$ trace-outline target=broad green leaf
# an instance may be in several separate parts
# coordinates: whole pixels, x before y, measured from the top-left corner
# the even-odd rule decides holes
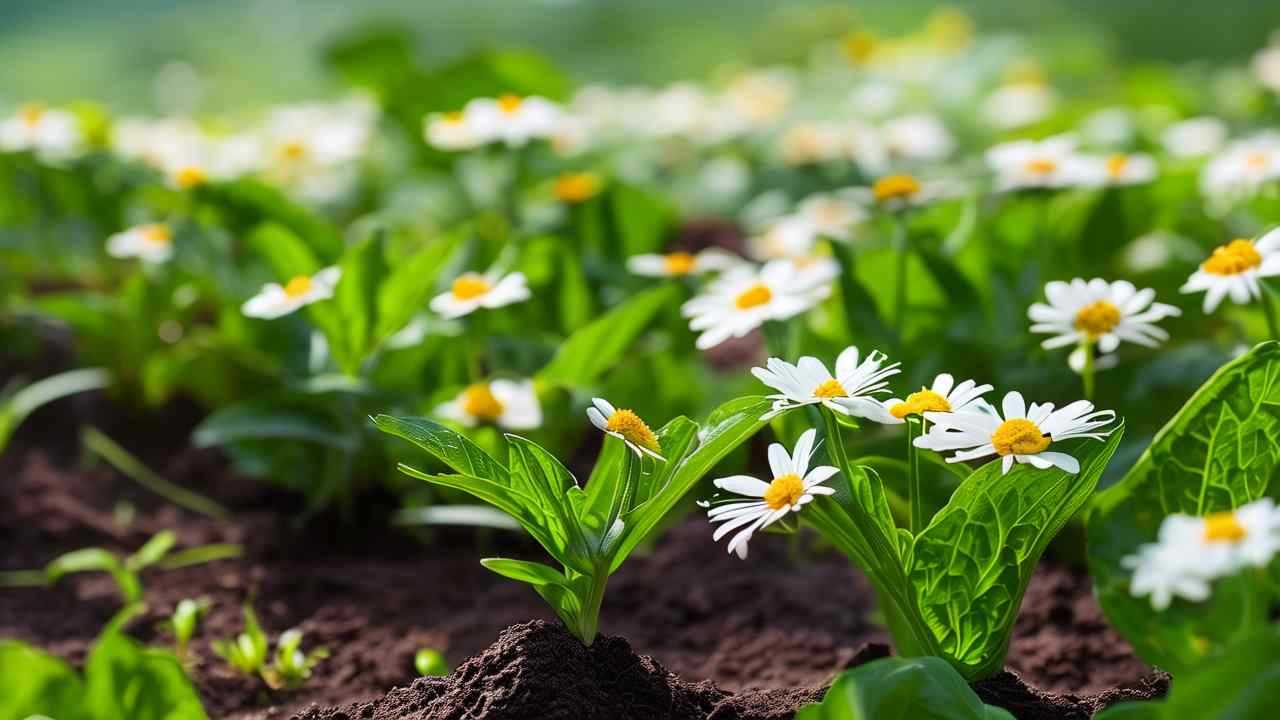
[[[207,718],[198,695],[175,657],[168,651],[143,647],[128,637],[114,623],[99,639],[90,653],[85,666],[86,686],[85,699],[96,720],[127,718],[131,720],[203,720]]]
[[[349,375],[358,375],[361,363],[374,348],[374,331],[377,321],[379,286],[387,274],[383,253],[383,231],[379,228],[369,237],[347,249],[339,264],[342,273],[335,291],[336,308],[340,318],[341,344],[331,349],[343,370]]]
[[[510,482],[513,489],[535,499],[543,515],[543,523],[551,533],[553,542],[545,548],[562,564],[584,573],[591,573],[594,565],[591,560],[592,548],[599,548],[599,541],[609,528],[601,528],[598,538],[587,537],[578,520],[569,492],[582,493],[571,473],[551,454],[536,444],[518,436],[507,434],[509,456]]]
[[[303,241],[308,250],[318,258],[316,269],[337,257],[342,250],[342,237],[334,226],[316,213],[292,201],[277,189],[256,180],[245,179],[227,183],[215,183],[201,188],[202,197],[213,201],[238,216],[232,221],[235,226],[246,228],[268,223],[283,228]],[[297,270],[296,274],[309,271]]]
[[[505,487],[509,485],[509,474],[507,468],[491,457],[463,435],[433,421],[423,418],[398,418],[386,415],[379,415],[373,419],[374,425],[384,432],[412,442],[458,473],[478,477]]]
[[[22,720],[38,714],[61,720],[89,720],[89,707],[85,704],[83,683],[74,670],[63,661],[38,649],[17,641],[0,639],[0,705],[0,720]]]
[[[450,232],[433,239],[407,258],[396,265],[378,289],[378,318],[375,336],[380,343],[403,329],[428,303],[435,290],[437,279],[453,258],[466,235],[459,232]]]
[[[481,560],[481,564],[491,571],[504,577],[537,586],[544,585],[568,585],[569,580],[559,571],[547,565],[541,563],[502,558],[487,558]]]
[[[562,343],[555,356],[535,377],[540,384],[552,386],[577,387],[589,386],[601,375],[615,365],[663,307],[674,299],[676,292],[675,285],[663,285],[641,293],[612,309],[574,333]]]
[[[626,257],[659,251],[676,214],[663,196],[622,182],[613,182],[607,192],[620,248]]]
[[[834,254],[841,267],[839,278],[839,284],[848,337],[860,343],[867,342],[884,346],[892,346],[896,344],[896,335],[883,320],[874,298],[871,294],[859,281],[856,270],[855,251],[847,243],[833,242],[831,246]]]
[[[951,258],[932,248],[918,246],[914,249],[923,262],[930,275],[942,290],[951,306],[958,309],[981,309],[983,300],[975,285],[968,278],[954,263]]]
[[[821,703],[801,709],[795,720],[1013,720],[1013,716],[1005,710],[984,704],[959,674],[946,661],[936,657],[901,658],[893,657],[874,661],[845,672],[838,677]]]
[[[1280,343],[1266,342],[1218,370],[1157,435],[1149,448],[1121,481],[1099,495],[1088,515],[1089,563],[1101,605],[1113,625],[1130,641],[1143,659],[1176,673],[1197,663],[1226,639],[1218,625],[1235,611],[1230,608],[1237,599],[1224,592],[1201,604],[1175,603],[1164,612],[1153,612],[1148,598],[1135,598],[1129,593],[1130,571],[1122,566],[1122,558],[1136,552],[1141,544],[1154,541],[1163,518],[1175,513],[1199,515],[1228,510],[1265,496],[1280,498],[1280,349]]]
[[[673,419],[657,431],[657,435],[665,462],[658,463],[654,472],[642,475],[636,491],[633,507],[637,507],[647,502],[662,488],[667,485],[687,456],[698,447],[698,425],[682,415]]]
[[[357,440],[335,428],[329,423],[304,413],[249,405],[238,405],[224,408],[215,412],[202,421],[192,434],[192,442],[197,447],[209,447],[226,445],[244,440],[283,439],[314,443],[346,451],[354,451],[357,447]]]
[[[1080,459],[1080,473],[1072,475],[1057,468],[1043,470],[1019,463],[1004,474],[1000,458],[986,464],[962,482],[947,505],[915,539],[907,568],[920,612],[937,637],[944,654],[967,679],[982,678],[1002,669],[1016,615],[1027,585],[1045,547],[1088,500],[1123,436],[1123,425],[1114,430],[1106,442],[1081,441],[1062,449]]]

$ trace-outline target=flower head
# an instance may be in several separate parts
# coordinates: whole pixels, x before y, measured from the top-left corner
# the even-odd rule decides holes
[[[424,122],[424,137],[427,143],[438,150],[449,151],[460,151],[472,149],[484,144],[485,140],[474,123],[464,111],[450,111],[450,112],[431,114]]]
[[[598,174],[590,172],[574,172],[563,174],[556,178],[553,187],[554,194],[560,201],[570,204],[582,203],[598,194],[603,186],[603,180]]]
[[[542,97],[508,94],[495,98],[478,98],[469,102],[464,110],[465,121],[470,125],[473,136],[482,143],[502,142],[511,147],[523,146],[532,140],[552,138],[561,122],[564,113],[560,106]]]
[[[1094,432],[1115,420],[1115,413],[1111,411],[1095,411],[1092,403],[1081,400],[1056,410],[1052,403],[1026,405],[1022,395],[1016,391],[1005,394],[1002,404],[1003,414],[979,410],[945,413],[926,411],[923,416],[931,425],[928,432],[914,441],[916,446],[940,452],[959,450],[947,462],[964,462],[994,455],[1002,457],[1002,470],[1007,473],[1015,462],[1029,464],[1041,470],[1055,466],[1071,474],[1079,472],[1079,460],[1067,454],[1049,450],[1053,443],[1080,437],[1103,439],[1112,431]]]
[[[1081,180],[1080,165],[1073,138],[1058,136],[1040,141],[1022,140],[997,145],[986,152],[987,165],[995,172],[997,189],[1002,191],[1032,188],[1059,188],[1073,185]]]
[[[1229,296],[1237,304],[1246,304],[1261,296],[1260,278],[1280,275],[1280,228],[1275,228],[1256,241],[1236,239],[1215,249],[1212,253],[1189,278],[1180,291],[1184,293],[1205,292],[1204,312],[1211,313],[1218,307],[1224,297]]]
[[[896,118],[888,121],[882,128],[883,139],[886,150],[894,157],[912,161],[930,161],[935,162],[945,160],[956,146],[953,137],[939,118],[933,115],[923,114],[915,114]]]
[[[1170,156],[1180,158],[1196,158],[1210,155],[1218,151],[1227,140],[1228,132],[1226,124],[1218,118],[1205,116],[1187,119],[1174,124],[1165,129],[1161,137],[1162,146]]]
[[[695,346],[703,350],[713,347],[730,338],[742,337],[767,321],[787,319],[808,310],[829,294],[830,286],[826,284],[814,286],[807,277],[798,273],[795,264],[787,259],[768,262],[763,268],[743,267],[733,269],[713,281],[704,292],[682,305],[682,313],[690,319],[690,329],[701,333]]]
[[[526,284],[526,279],[523,273],[517,272],[502,276],[492,272],[485,274],[467,272],[454,279],[449,291],[434,297],[430,303],[430,309],[446,318],[452,319],[464,316],[482,308],[493,309],[530,299],[531,294]]]
[[[725,271],[744,264],[742,259],[726,251],[710,248],[694,254],[682,251],[676,251],[664,254],[643,254],[630,257],[627,261],[627,269],[637,275],[656,277],[675,277]]]
[[[532,380],[515,381],[499,379],[470,385],[452,400],[435,408],[435,414],[468,427],[474,427],[480,424],[491,423],[507,430],[525,430],[539,428],[543,422],[541,408]]]
[[[910,416],[922,416],[929,412],[941,413],[991,411],[990,405],[981,397],[994,388],[988,384],[979,385],[973,380],[966,380],[956,385],[953,375],[943,373],[936,376],[931,386],[910,394],[904,399],[891,399],[883,403],[891,416],[901,421]]]
[[[1058,281],[1048,283],[1044,291],[1050,304],[1036,303],[1029,308],[1028,314],[1033,323],[1030,331],[1053,335],[1041,344],[1047,349],[1094,343],[1102,353],[1114,352],[1122,340],[1154,348],[1168,339],[1168,333],[1154,324],[1158,321],[1182,314],[1176,306],[1153,302],[1156,293],[1150,289],[1139,290],[1129,281],[1108,282],[1097,278],[1087,281],[1077,278],[1069,283]]]
[[[618,409],[602,398],[593,398],[592,406],[587,408],[587,415],[594,426],[608,434],[623,440],[628,447],[639,456],[643,454],[662,460],[660,442],[655,433],[636,413],[628,409]]]
[[[68,159],[79,153],[83,147],[84,140],[77,117],[69,112],[50,108],[38,103],[30,103],[20,107],[12,116],[0,120],[0,151],[8,152],[33,151],[42,159],[52,162]]]
[[[1263,184],[1280,178],[1280,133],[1265,132],[1230,144],[1207,163],[1201,175],[1201,188],[1204,194],[1213,198],[1231,199],[1248,196],[1257,191]]]
[[[887,357],[875,350],[861,358],[857,347],[849,347],[838,356],[834,375],[815,357],[802,357],[796,365],[771,357],[764,368],[752,368],[752,374],[778,393],[769,396],[774,406],[762,419],[768,419],[788,410],[814,404],[820,404],[834,411],[883,423],[901,422],[889,413],[881,401],[874,396],[887,393],[887,379],[900,372],[899,363],[885,364]]]
[[[770,483],[745,474],[716,479],[714,483],[719,489],[745,496],[750,499],[725,502],[709,510],[708,517],[712,523],[721,523],[712,537],[718,541],[731,532],[739,530],[726,549],[744,559],[748,556],[748,543],[754,533],[793,512],[798,512],[816,496],[833,494],[835,490],[822,484],[838,472],[837,468],[830,466],[809,467],[815,444],[816,430],[808,429],[798,440],[790,456],[782,444],[776,443],[770,445],[768,453],[772,478]]]
[[[1133,154],[1119,152],[1104,156],[1079,158],[1083,183],[1088,185],[1103,186],[1119,186],[1143,184],[1153,181],[1159,173],[1154,159],[1149,155],[1137,153]]]
[[[249,299],[242,307],[242,312],[249,317],[268,319],[278,318],[292,313],[304,306],[331,298],[341,276],[341,270],[336,267],[329,267],[318,272],[314,275],[299,275],[292,278],[285,284],[269,283],[255,296]]]
[[[168,225],[161,223],[153,223],[136,226],[110,236],[107,241],[107,253],[113,257],[120,258],[137,258],[146,263],[157,264],[166,262],[172,257],[173,249],[172,233]]]

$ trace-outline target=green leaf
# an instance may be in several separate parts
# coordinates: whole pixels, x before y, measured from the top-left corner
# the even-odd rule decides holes
[[[626,257],[659,251],[675,216],[675,211],[663,196],[622,182],[613,182],[607,193],[613,215],[614,223],[620,248]]]
[[[105,369],[91,368],[69,371],[53,375],[31,383],[0,402],[0,453],[4,450],[11,433],[35,410],[51,402],[73,394],[107,387],[111,379],[109,374]]]
[[[200,189],[201,195],[237,215],[240,222],[233,224],[245,228],[265,223],[284,229],[304,242],[305,247],[319,259],[312,270],[296,270],[294,274],[312,273],[338,256],[342,249],[342,237],[334,226],[319,215],[287,198],[281,191],[257,180],[244,179],[233,182],[208,184]]]
[[[270,223],[259,227],[250,235],[248,241],[250,245],[269,265],[277,278],[284,281],[299,275],[312,275],[324,267],[313,251],[299,236],[282,225]]]
[[[935,657],[902,658],[894,657],[874,661],[841,674],[827,693],[822,703],[801,709],[795,720],[1013,720],[1013,716],[1003,709],[985,705],[964,680],[946,661]]]
[[[453,258],[466,235],[459,232],[450,232],[439,236],[396,265],[378,289],[378,317],[375,335],[379,343],[384,341],[404,328],[416,314],[426,307],[434,292],[437,279]]]
[[[982,298],[976,287],[962,271],[953,263],[952,259],[931,248],[918,245],[912,249],[919,255],[930,275],[943,291],[952,307],[968,309],[980,309],[982,305]]]
[[[535,443],[515,435],[507,434],[511,487],[536,501],[542,514],[542,524],[550,533],[552,543],[544,547],[563,564],[585,574],[591,574],[595,567],[592,557],[594,548],[599,548],[605,527],[599,537],[588,537],[581,526],[572,503],[570,491],[581,492],[573,476],[555,457]]]
[[[460,474],[478,477],[504,487],[509,486],[510,482],[508,469],[486,453],[466,437],[440,424],[424,418],[399,418],[386,415],[380,415],[372,419],[375,426],[385,433],[405,439],[424,449],[434,457]]]
[[[143,590],[139,579],[136,574],[123,565],[115,555],[102,548],[86,548],[67,553],[54,559],[45,567],[45,575],[50,583],[55,583],[65,575],[84,572],[107,572],[113,577],[126,603],[132,604],[141,600]]]
[[[207,718],[198,695],[175,657],[168,651],[144,648],[128,637],[114,623],[99,639],[89,655],[85,668],[86,682],[85,703],[96,720],[115,720],[121,718],[132,720],[203,720]]]
[[[61,660],[38,649],[17,641],[0,640],[0,705],[0,720],[22,720],[38,714],[62,720],[89,720],[88,707],[85,702],[83,684],[74,670]]]
[[[374,349],[374,330],[377,320],[379,286],[388,272],[384,260],[383,231],[378,229],[369,237],[347,249],[340,262],[341,276],[335,290],[335,299],[339,321],[341,343],[331,349],[340,367],[349,375],[358,375],[362,362]]]
[[[983,678],[1002,669],[1015,618],[1026,586],[1047,544],[1089,499],[1123,435],[1123,426],[1116,428],[1105,443],[1085,440],[1066,450],[1080,460],[1080,473],[1073,475],[1056,468],[1044,470],[1020,463],[1004,474],[1000,458],[988,463],[963,481],[948,503],[916,538],[908,563],[908,578],[917,598],[919,610],[939,641],[944,654],[967,679]]]
[[[1225,639],[1218,625],[1236,612],[1232,607],[1239,599],[1232,593],[1217,593],[1204,604],[1175,603],[1164,612],[1153,612],[1148,598],[1134,598],[1129,591],[1131,572],[1122,566],[1122,559],[1156,537],[1163,519],[1174,512],[1198,516],[1229,510],[1265,496],[1280,498],[1280,347],[1280,343],[1266,342],[1218,370],[1157,435],[1149,448],[1120,482],[1098,495],[1088,515],[1089,562],[1101,604],[1110,621],[1129,640],[1142,658],[1175,673],[1195,665]]]
[[[869,291],[860,283],[856,271],[855,251],[847,243],[833,242],[831,246],[834,254],[841,267],[839,282],[847,332],[850,339],[885,346],[896,346],[896,335],[883,320],[875,300]]]
[[[124,565],[129,571],[138,572],[161,561],[177,543],[177,535],[171,531],[162,531],[151,538],[138,550],[126,559]]]
[[[564,341],[550,363],[537,374],[536,379],[541,385],[571,387],[583,387],[591,385],[599,376],[614,366],[665,305],[674,299],[676,291],[675,285],[663,285],[641,293],[612,309],[574,333]]]
[[[545,564],[504,558],[487,558],[480,561],[483,566],[493,572],[504,577],[536,586],[543,585],[568,585],[569,581],[563,573]]]
[[[358,441],[346,433],[336,429],[329,423],[303,413],[279,409],[272,409],[255,405],[234,405],[214,412],[198,425],[192,435],[192,444],[201,448],[227,445],[246,440],[281,439],[314,443],[346,451],[356,451]]]

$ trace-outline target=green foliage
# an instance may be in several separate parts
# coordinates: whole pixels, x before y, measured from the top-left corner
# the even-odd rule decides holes
[[[618,362],[627,350],[660,312],[672,302],[677,294],[673,285],[664,285],[639,293],[578,330],[562,343],[555,356],[535,377],[539,382],[548,386],[579,387],[589,386]]]
[[[0,393],[0,453],[2,455],[12,434],[30,414],[41,407],[58,399],[77,393],[106,388],[111,380],[106,370],[89,368],[70,371],[47,377],[9,393]]]
[[[246,603],[243,608],[244,630],[232,639],[216,640],[212,643],[213,651],[241,674],[260,677],[271,689],[294,689],[301,686],[311,675],[312,669],[329,655],[328,650],[322,647],[306,653],[301,651],[303,634],[300,630],[292,629],[283,632],[276,641],[276,651],[273,657],[269,652],[269,640],[250,604]]]
[[[209,601],[203,598],[198,600],[186,599],[181,600],[176,606],[173,614],[168,620],[166,624],[170,632],[174,635],[175,643],[175,655],[180,662],[186,662],[190,642],[197,630],[201,620],[207,612],[210,605]]]
[[[113,578],[127,606],[139,603],[143,600],[143,588],[140,578],[140,571],[161,561],[176,544],[176,535],[170,531],[163,531],[154,536],[135,553],[126,557],[122,557],[100,548],[88,548],[70,552],[56,558],[47,565],[44,572],[49,583],[54,583],[68,574],[87,572],[108,572]]]
[[[1244,608],[1247,591],[1236,592],[1232,583],[1223,583],[1211,599],[1199,605],[1177,602],[1164,612],[1153,612],[1148,598],[1133,597],[1129,591],[1131,571],[1122,566],[1122,559],[1155,539],[1161,522],[1170,514],[1180,513],[1198,516],[1232,509],[1264,496],[1279,497],[1280,456],[1280,343],[1267,342],[1219,369],[1163,429],[1124,479],[1098,496],[1088,516],[1090,565],[1102,606],[1109,619],[1145,660],[1176,673],[1199,664],[1206,656],[1217,653],[1236,628],[1265,620],[1265,607]]]
[[[796,720],[1012,720],[1013,716],[1003,709],[985,705],[950,664],[936,657],[903,658],[896,657],[877,660],[840,674],[821,703],[804,708],[797,714]]]

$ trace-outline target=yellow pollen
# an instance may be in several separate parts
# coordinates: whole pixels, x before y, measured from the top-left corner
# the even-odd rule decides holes
[[[498,98],[497,103],[501,111],[506,114],[513,114],[521,107],[523,100],[520,96],[512,94],[505,94]]]
[[[1123,154],[1113,154],[1106,159],[1106,171],[1109,177],[1116,178],[1121,177],[1128,166],[1130,161],[1128,156]]]
[[[469,300],[483,295],[491,289],[489,282],[481,275],[474,273],[467,273],[460,276],[453,282],[451,291],[455,298],[462,300]]]
[[[305,144],[299,141],[290,141],[281,146],[280,150],[280,154],[286,161],[297,161],[302,159],[308,154]]]
[[[1014,454],[1035,454],[1043,451],[1051,445],[1051,439],[1045,435],[1035,423],[1027,419],[1017,418],[1004,421],[992,434],[991,441],[997,453],[1002,456]]]
[[[202,184],[207,180],[207,174],[202,168],[195,166],[187,166],[178,170],[174,178],[175,182],[180,189],[190,189]]]
[[[815,388],[813,392],[815,397],[826,399],[840,397],[847,397],[848,393],[839,381],[835,379],[828,379]]]
[[[767,304],[772,300],[773,294],[769,287],[763,284],[756,284],[740,294],[736,299],[735,303],[737,308],[741,310],[746,310]]]
[[[607,431],[619,434],[626,440],[635,445],[657,452],[661,451],[657,437],[644,421],[630,409],[618,409],[608,418],[606,425]]]
[[[1225,245],[1220,246],[1213,251],[1211,255],[1201,266],[1204,271],[1211,274],[1223,276],[1235,275],[1257,267],[1262,263],[1262,257],[1251,241],[1244,239],[1236,239]]]
[[[296,299],[302,297],[311,290],[313,282],[311,277],[304,275],[298,275],[289,280],[284,289],[286,295],[290,298]]]
[[[595,196],[599,191],[602,183],[598,175],[588,172],[580,173],[566,173],[557,178],[554,185],[554,193],[559,200],[568,203],[580,203]]]
[[[779,510],[796,504],[804,493],[803,481],[798,475],[791,473],[776,478],[770,483],[763,496],[765,502],[772,510]]]
[[[872,192],[876,202],[885,202],[890,200],[910,198],[921,191],[921,184],[915,177],[905,174],[882,176],[873,185]]]
[[[901,403],[890,409],[890,413],[896,418],[903,419],[910,415],[921,415],[925,412],[950,412],[952,407],[946,398],[930,389],[923,388],[919,391],[911,394]]]
[[[1207,515],[1204,519],[1204,541],[1209,542],[1237,542],[1245,539],[1248,533],[1245,528],[1241,525],[1232,512],[1220,512]]]
[[[1255,152],[1248,155],[1245,160],[1246,165],[1249,169],[1258,170],[1265,170],[1270,164],[1270,158],[1267,154],[1259,152]]]
[[[31,103],[22,106],[18,111],[18,115],[25,127],[32,130],[38,126],[46,111],[45,107],[41,104],[37,103]]]
[[[493,421],[500,417],[504,410],[503,405],[493,394],[488,383],[479,383],[468,386],[464,391],[461,400],[463,411],[470,416],[487,421]]]
[[[1044,158],[1035,158],[1026,162],[1025,168],[1028,172],[1039,175],[1047,175],[1056,171],[1058,166],[1055,160]]]
[[[1085,306],[1079,310],[1074,321],[1074,327],[1083,332],[1091,338],[1098,338],[1112,331],[1121,322],[1121,312],[1113,303],[1104,300],[1100,300]]]
[[[694,271],[696,260],[695,256],[689,253],[680,251],[666,254],[663,260],[664,268],[669,275],[686,275]]]
[[[153,245],[160,246],[169,246],[172,242],[172,237],[171,232],[168,226],[163,224],[151,224],[142,227],[139,232],[143,240]]]

